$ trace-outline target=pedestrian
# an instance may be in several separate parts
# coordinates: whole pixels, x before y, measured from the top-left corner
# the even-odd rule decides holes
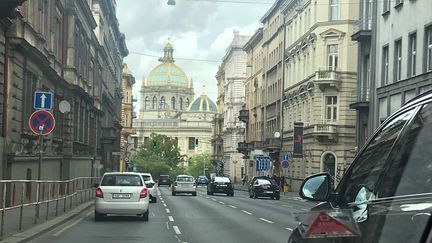
[[[244,187],[246,180],[246,175],[244,175],[242,179],[242,183]]]

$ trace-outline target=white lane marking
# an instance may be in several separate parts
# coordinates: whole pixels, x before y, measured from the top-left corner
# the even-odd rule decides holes
[[[207,199],[210,199],[210,197],[206,196]]]
[[[169,223],[167,221],[166,224],[167,230],[169,230]]]
[[[166,209],[166,212],[169,213],[170,213],[170,211],[167,207]]]
[[[173,228],[176,234],[178,235],[182,234],[181,233],[178,227],[177,226],[173,226]]]
[[[214,198],[213,198],[210,200],[216,201],[218,201]]]
[[[152,216],[155,217],[155,215],[152,211]]]
[[[164,202],[163,205],[164,207],[168,207],[167,206]]]
[[[258,218],[261,220],[268,223],[272,224],[275,222],[262,218]]]
[[[58,236],[70,228],[74,226],[79,223],[87,217],[93,213],[93,211],[91,211],[85,215],[86,216],[77,220],[65,227],[60,230],[54,234],[52,235],[54,236]]]
[[[248,214],[248,215],[252,215],[253,214],[249,212],[244,210],[241,210],[242,212]]]
[[[287,230],[292,231],[294,230],[291,228],[286,228]]]
[[[219,201],[219,203],[224,205],[225,203],[221,201]]]
[[[168,216],[169,220],[169,221],[173,222],[174,220],[172,216]]]
[[[236,208],[238,207],[231,205],[227,205],[230,207],[235,209]]]
[[[300,209],[303,211],[310,211],[307,209]]]

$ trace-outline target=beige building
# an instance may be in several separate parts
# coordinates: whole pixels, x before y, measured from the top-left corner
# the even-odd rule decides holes
[[[355,112],[349,109],[349,104],[354,101],[356,92],[357,50],[356,43],[352,42],[350,38],[356,27],[356,20],[358,16],[358,6],[348,0],[332,1],[320,1],[319,4],[310,1],[299,0],[285,2],[281,8],[285,19],[285,63],[283,126],[283,154],[289,154],[289,169],[284,169],[282,174],[286,176],[291,189],[296,191],[305,177],[318,172],[327,171],[336,177],[336,184],[343,173],[346,166],[352,160],[355,143]],[[293,151],[294,141],[293,137],[294,125],[297,121],[303,124],[303,136],[296,136],[296,143],[302,146],[302,150]]]
[[[132,93],[132,88],[135,83],[135,79],[129,70],[127,64],[123,64],[122,79],[121,85],[122,89],[121,121],[122,128],[121,131],[120,146],[122,155],[120,167],[120,171],[126,171],[126,164],[129,160],[130,154],[134,148],[134,141],[132,127],[132,121],[135,117],[135,113],[133,110],[133,105],[134,99]]]
[[[264,154],[263,150],[263,135],[264,127],[263,120],[264,116],[263,97],[263,77],[262,73],[263,63],[263,50],[262,46],[263,40],[263,28],[259,28],[244,46],[243,48],[247,54],[247,76],[245,88],[246,90],[246,103],[244,109],[241,110],[239,118],[246,123],[246,130],[244,143],[239,145],[239,150],[246,155],[244,160],[246,173],[250,179],[257,174],[256,167],[255,155],[260,155]]]
[[[188,78],[186,74],[180,67],[176,65],[173,55],[174,49],[171,43],[167,43],[164,48],[164,57],[160,59],[161,63],[151,70],[147,76],[143,81],[140,94],[141,98],[139,117],[133,123],[133,131],[137,135],[139,144],[145,143],[150,137],[152,133],[163,134],[177,139],[181,153],[189,158],[194,154],[211,153],[212,151],[211,141],[213,132],[212,124],[217,110],[215,103],[208,98],[204,91],[198,98],[194,100],[194,90],[192,81]]]

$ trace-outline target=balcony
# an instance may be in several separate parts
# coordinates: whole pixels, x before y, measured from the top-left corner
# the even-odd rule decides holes
[[[324,124],[316,124],[314,125],[313,136],[320,142],[336,142],[338,137],[338,125],[334,124],[328,124],[322,123]]]
[[[365,16],[367,15],[363,16],[360,16],[359,20],[358,21],[358,29],[351,37],[352,40],[355,41],[361,42],[367,40],[371,41],[372,19],[370,16]]]
[[[330,88],[335,88],[339,92],[340,88],[341,81],[337,72],[333,70],[329,69],[327,70],[322,70],[316,71],[315,80],[315,85],[316,83],[321,90],[321,91],[325,91],[325,89]]]
[[[350,104],[350,108],[352,109],[359,110],[369,110],[369,94],[370,90],[369,86],[365,87],[363,86],[358,88],[358,91],[352,94],[352,97],[356,97],[356,101]]]
[[[237,147],[237,151],[240,153],[247,153],[249,150],[250,144],[246,142],[239,142]]]
[[[281,139],[277,138],[267,138],[264,144],[264,146],[265,150],[274,152],[276,151],[280,151],[282,146],[282,142]]]
[[[248,123],[249,119],[249,110],[243,109],[239,111],[239,117],[238,115],[239,120],[243,122]]]

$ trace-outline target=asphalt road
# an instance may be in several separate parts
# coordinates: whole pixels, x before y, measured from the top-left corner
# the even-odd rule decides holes
[[[248,197],[247,192],[237,191],[234,197],[228,197],[224,195],[207,196],[204,188],[200,188],[196,197],[186,195],[172,196],[168,187],[161,187],[158,202],[150,205],[150,220],[145,222],[133,217],[112,217],[100,222],[95,222],[93,218],[93,210],[85,211],[78,217],[32,241],[34,243],[60,242],[64,243],[107,242],[167,242],[171,243],[186,242],[192,243],[197,242],[218,242],[233,243],[272,242],[279,243],[286,242],[292,230],[297,224],[294,219],[293,213],[306,211],[314,204],[290,198],[282,197],[280,201],[267,199],[252,199]]]

